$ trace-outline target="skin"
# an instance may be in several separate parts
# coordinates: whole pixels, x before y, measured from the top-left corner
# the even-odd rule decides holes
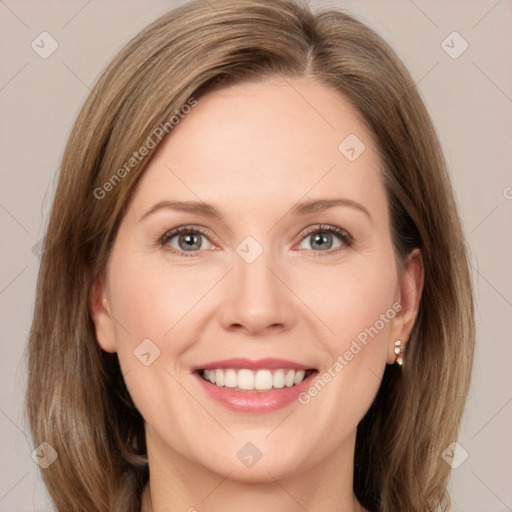
[[[376,395],[386,365],[395,363],[394,340],[407,340],[417,313],[423,282],[421,255],[416,249],[402,270],[397,266],[391,240],[387,200],[376,149],[370,135],[354,109],[340,93],[310,78],[287,80],[275,79],[237,85],[207,93],[162,143],[140,181],[119,230],[104,278],[96,283],[91,308],[99,345],[108,352],[117,352],[129,392],[145,420],[151,483],[144,491],[143,511],[194,510],[200,511],[271,510],[295,512],[299,505],[310,512],[363,510],[352,493],[355,430]],[[194,365],[234,357],[275,357],[295,360],[325,373],[360,334],[398,301],[402,308],[306,406],[296,402],[272,413],[251,415],[230,411],[207,396],[189,370]],[[202,226],[207,232],[194,256],[188,258],[178,235],[166,244],[182,254],[173,254],[156,242],[166,231],[181,225]],[[223,220],[194,213],[162,209],[139,220],[152,206],[162,200],[201,201],[214,205],[222,214]],[[371,218],[354,207],[338,206],[304,215],[293,215],[288,211],[302,200],[344,197],[365,207]],[[305,235],[306,228],[320,223],[339,227],[351,234],[355,242],[349,246],[335,235],[326,234],[327,249],[315,246],[315,232]],[[355,161],[349,161],[337,148],[348,134],[355,134],[367,147]],[[141,341],[148,338],[160,349],[160,356],[147,367],[132,354]],[[256,239],[264,251],[253,263],[247,263],[235,250],[248,235]],[[251,469],[241,463],[236,454],[248,441],[254,444],[263,456]]]

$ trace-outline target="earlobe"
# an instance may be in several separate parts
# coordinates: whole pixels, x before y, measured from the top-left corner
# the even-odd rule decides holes
[[[416,319],[418,314],[424,283],[424,270],[422,256],[418,248],[412,251],[407,258],[400,280],[398,294],[398,299],[401,305],[401,309],[393,320],[388,345],[388,351],[387,364],[393,364],[404,358],[407,350],[407,344]],[[397,348],[401,349],[397,355]],[[397,341],[401,342],[397,345]]]
[[[89,304],[90,313],[95,327],[96,338],[98,343],[103,350],[111,353],[116,352],[116,347],[114,323],[110,309],[108,294],[105,286],[103,280],[98,280],[93,283]]]

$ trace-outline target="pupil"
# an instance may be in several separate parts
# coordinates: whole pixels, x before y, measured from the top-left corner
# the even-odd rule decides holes
[[[332,240],[331,243],[330,245],[328,241],[324,243],[320,240],[324,239],[325,240],[328,235],[326,234],[316,234],[314,238],[314,244],[317,244],[319,248],[329,249],[332,244]],[[327,247],[324,246],[328,245],[327,246]]]
[[[190,250],[195,248],[199,249],[200,247],[199,235],[195,234],[187,234],[182,236],[180,240],[180,241],[184,240],[186,245],[181,249],[186,250]]]

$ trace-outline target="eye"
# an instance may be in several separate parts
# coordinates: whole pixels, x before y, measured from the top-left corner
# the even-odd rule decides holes
[[[158,240],[158,244],[170,252],[178,255],[187,257],[198,256],[200,251],[207,249],[213,245],[209,239],[205,230],[194,226],[179,226],[168,231],[161,236]],[[328,255],[339,252],[345,247],[350,247],[353,243],[353,239],[347,231],[332,225],[323,225],[319,224],[311,227],[303,234],[301,241],[301,245],[306,241],[311,240],[309,244],[305,249]],[[336,243],[336,238],[338,241],[337,245],[332,245]]]
[[[350,234],[344,230],[335,226],[327,225],[319,225],[309,228],[303,236],[301,244],[309,240],[310,247],[305,248],[317,252],[325,252],[328,254],[336,253],[344,247],[349,247],[353,244],[353,240]],[[339,245],[335,245],[333,251],[333,245],[337,237]]]
[[[186,226],[181,226],[166,232],[157,242],[165,248],[165,249],[173,253],[188,257],[192,256],[196,256],[199,254],[194,254],[203,249],[207,249],[211,243],[205,243],[205,239],[209,240],[205,231],[196,227]]]

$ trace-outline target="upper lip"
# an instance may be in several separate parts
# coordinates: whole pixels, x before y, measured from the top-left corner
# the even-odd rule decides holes
[[[207,369],[249,369],[253,370],[266,369],[284,369],[303,370],[314,369],[310,366],[306,365],[294,361],[277,358],[265,358],[254,360],[246,358],[230,358],[232,359],[227,359],[210,362],[192,367],[192,372]]]

